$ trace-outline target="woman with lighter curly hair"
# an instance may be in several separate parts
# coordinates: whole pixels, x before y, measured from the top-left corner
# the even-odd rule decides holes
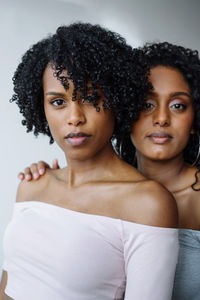
[[[33,131],[36,136],[40,133],[48,135],[51,143],[56,142],[66,155],[67,167],[56,170],[50,170],[38,181],[22,181],[19,187],[13,217],[6,231],[4,240],[5,258],[0,300],[6,295],[16,300],[118,300],[122,299],[159,300],[170,300],[178,251],[177,210],[175,200],[168,191],[159,184],[147,179],[131,166],[117,156],[111,142],[138,118],[146,90],[149,86],[146,75],[146,65],[141,51],[131,49],[119,35],[95,25],[78,23],[73,25],[59,27],[55,34],[36,44],[27,51],[18,67],[14,76],[14,94],[12,101],[16,102],[23,116],[23,123],[29,131]],[[131,109],[127,110],[127,103],[131,103]]]

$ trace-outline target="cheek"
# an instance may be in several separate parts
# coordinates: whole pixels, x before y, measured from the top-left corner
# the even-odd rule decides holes
[[[143,136],[144,136],[147,129],[148,127],[149,129],[148,121],[147,119],[140,117],[140,119],[133,124],[131,133],[131,137],[132,141],[137,140],[139,138],[143,138]]]
[[[111,113],[109,113],[109,115],[106,121],[104,122],[105,126],[105,131],[108,131],[110,139],[112,136],[114,131],[115,125],[115,118],[113,114]]]
[[[188,144],[191,133],[192,129],[191,131],[192,127],[191,129],[192,126],[188,127],[189,126],[185,126],[183,127],[182,128],[181,133],[177,133],[179,134],[179,146],[184,149],[187,145]]]
[[[103,111],[100,113],[97,112],[98,115],[94,118],[93,123],[94,124],[96,124],[97,131],[102,135],[102,134],[106,136],[112,136],[114,129],[115,123],[115,119],[113,113],[110,111],[103,112]]]
[[[187,117],[183,117],[182,119],[175,121],[175,123],[174,124],[177,129],[178,133],[184,138],[184,136],[189,136],[192,131],[193,123],[193,117],[191,116]]]
[[[54,140],[57,140],[56,136],[57,136],[59,131],[58,131],[60,127],[59,120],[60,119],[56,119],[55,116],[52,116],[51,113],[47,112],[45,112],[47,122],[52,136],[53,136]]]
[[[114,114],[110,111],[109,110],[106,114],[106,120],[103,122],[107,125],[105,126],[109,126],[113,131],[114,129],[115,123],[115,119]]]
[[[185,131],[187,132],[191,130],[193,125],[194,119],[194,110],[191,106],[190,108],[187,108],[189,109],[185,111],[185,113],[178,115],[176,119],[175,118],[175,122],[177,122],[177,126],[181,127],[179,128],[184,128],[184,132]]]

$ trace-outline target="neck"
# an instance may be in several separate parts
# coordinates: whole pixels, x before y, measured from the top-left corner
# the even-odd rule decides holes
[[[180,189],[182,185],[182,181],[180,179],[184,177],[185,176],[183,176],[188,168],[184,161],[183,156],[183,155],[178,156],[172,159],[164,161],[162,160],[152,160],[145,157],[140,154],[137,154],[138,170],[144,175],[148,178],[156,181],[160,183],[164,186],[170,191],[173,192]]]
[[[78,186],[85,183],[91,183],[97,181],[102,181],[106,179],[112,171],[116,161],[119,159],[115,153],[111,144],[109,144],[102,150],[100,152],[89,158],[81,159],[72,159],[66,155],[67,163],[67,172],[66,176],[67,176],[66,180],[69,186],[69,187],[73,187]]]

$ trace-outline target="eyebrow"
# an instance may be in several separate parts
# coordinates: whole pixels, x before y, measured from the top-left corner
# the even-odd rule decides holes
[[[183,96],[181,95],[186,96],[190,98],[191,98],[191,95],[189,93],[185,92],[174,92],[176,93],[172,93],[171,92],[170,97]],[[148,95],[157,96],[157,93],[152,91],[150,91],[147,93]]]
[[[49,91],[51,92],[47,92],[46,95],[46,96],[51,95],[63,97],[66,95],[63,93],[56,92],[52,91]],[[87,91],[90,91],[94,89],[91,87],[87,87]]]
[[[188,97],[191,98],[191,95],[189,93],[183,92],[176,92],[171,94],[173,95],[171,96],[179,96],[183,95]]]
[[[65,94],[57,92],[49,91],[51,92],[47,92],[46,95],[46,96],[51,95],[63,97],[65,96]]]

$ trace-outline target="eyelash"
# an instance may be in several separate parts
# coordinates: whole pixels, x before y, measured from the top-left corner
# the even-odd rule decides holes
[[[65,104],[66,106],[66,104],[65,100],[61,99],[52,99],[54,100],[50,101],[50,104],[55,107],[60,108],[58,107],[63,107]],[[82,104],[85,105],[83,104],[88,105],[93,105],[93,102],[91,102],[89,96],[88,99],[82,99]]]
[[[146,106],[150,105],[153,106],[153,104],[149,102],[145,102],[144,105],[145,108],[149,108]]]
[[[179,106],[177,107],[174,108],[176,109],[184,111],[187,107],[185,104],[181,103],[176,103],[172,105],[171,106],[171,107],[175,106]]]
[[[56,107],[62,106],[64,104],[64,100],[62,99],[55,99],[53,100],[49,103]],[[61,103],[59,104],[58,105],[59,101],[63,102],[62,103],[61,105]]]
[[[173,108],[174,106],[174,109],[183,111],[186,110],[187,107],[188,106],[182,103],[175,103],[171,105],[170,104],[170,108]],[[145,104],[144,102],[144,107],[143,109],[147,111],[153,109],[154,105],[155,106],[154,104],[150,102],[146,102]],[[176,107],[177,106],[179,107]]]

